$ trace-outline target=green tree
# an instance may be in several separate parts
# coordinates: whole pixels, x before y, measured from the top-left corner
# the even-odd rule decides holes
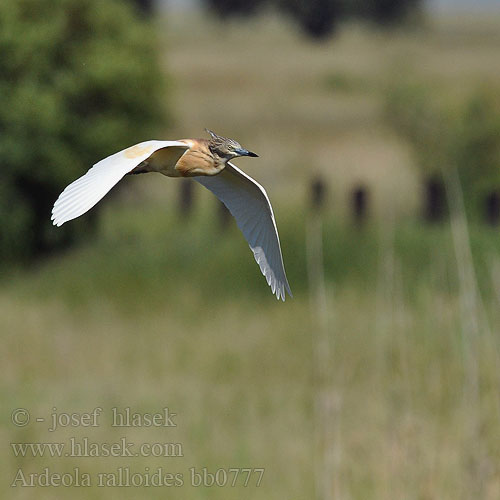
[[[154,29],[144,20],[138,19],[131,4],[114,0],[12,0],[0,3],[0,221],[1,226],[0,255],[3,261],[20,258],[31,258],[73,241],[82,233],[92,229],[92,217],[57,230],[51,226],[50,217],[51,207],[61,189],[69,182],[83,173],[99,159],[140,140],[153,137],[165,117],[162,108],[164,98],[163,77],[158,63]]]
[[[443,174],[449,168],[456,169],[459,176],[463,193],[465,206],[468,216],[476,219],[484,212],[486,200],[494,194],[500,201],[500,102],[497,89],[478,89],[473,94],[458,101],[454,98],[448,99],[422,84],[398,84],[389,89],[386,100],[386,119],[412,145],[416,161],[424,176],[434,182],[444,183]]]
[[[278,0],[279,7],[290,14],[298,24],[303,32],[311,38],[320,39],[325,38],[334,32],[343,14],[342,5],[339,0]]]
[[[339,23],[347,18],[361,18],[370,20],[379,25],[386,26],[394,25],[403,21],[422,8],[423,0],[204,0],[205,4],[217,15],[223,19],[239,16],[247,16],[254,15],[262,11],[264,6],[274,6],[290,15],[300,28],[307,36],[320,40],[326,38],[334,33]]]
[[[423,0],[343,0],[345,11],[348,16],[365,18],[381,26],[387,26],[396,25],[422,10]]]
[[[452,159],[457,168],[463,188],[465,201],[470,213],[474,215],[483,210],[486,197],[493,192],[500,193],[500,101],[497,96],[498,92],[481,89],[469,98],[461,110],[452,144]]]
[[[212,12],[221,18],[224,19],[237,16],[247,16],[256,14],[265,3],[267,3],[267,0],[205,0],[208,7]]]

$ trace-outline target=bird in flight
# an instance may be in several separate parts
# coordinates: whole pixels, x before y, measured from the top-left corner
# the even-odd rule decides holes
[[[57,199],[52,210],[52,220],[54,225],[59,226],[84,214],[100,201],[125,175],[158,172],[169,177],[191,177],[217,196],[229,210],[246,239],[263,274],[276,297],[285,301],[285,291],[292,296],[284,268],[277,228],[271,204],[264,188],[249,176],[232,164],[230,160],[242,156],[258,157],[258,155],[245,149],[237,141],[217,135],[207,129],[211,139],[187,139],[172,141],[145,141],[109,156],[95,164],[82,176],[67,186]]]

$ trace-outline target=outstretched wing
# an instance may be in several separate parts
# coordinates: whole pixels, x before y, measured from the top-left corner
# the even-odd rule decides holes
[[[157,150],[170,147],[175,153],[171,159],[175,163],[189,147],[185,144],[177,141],[161,141],[153,140],[143,142],[116,153],[98,162],[84,175],[67,186],[55,202],[52,212],[52,220],[54,225],[60,226],[66,222],[82,215],[88,211],[104,197],[126,174],[130,172],[142,162],[146,160]]]
[[[239,227],[246,239],[262,272],[273,292],[279,299],[285,300],[285,289],[291,297],[292,295],[285,272],[282,257],[278,233],[271,204],[264,188],[254,180],[229,162],[219,175],[194,177],[194,179],[215,194],[225,205],[234,217]]]

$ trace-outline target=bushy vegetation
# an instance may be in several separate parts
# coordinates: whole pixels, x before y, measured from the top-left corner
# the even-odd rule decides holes
[[[164,91],[155,42],[154,30],[144,20],[138,20],[131,4],[114,0],[103,2],[96,0],[15,0],[0,3],[0,154],[2,161],[0,191],[0,222],[1,226],[0,257],[5,260],[33,257],[75,239],[79,230],[91,228],[92,217],[59,231],[53,229],[50,222],[51,207],[61,189],[99,159],[127,145],[152,136],[163,118]]]
[[[235,16],[253,15],[261,11],[264,6],[273,6],[290,15],[304,33],[312,38],[321,39],[328,37],[335,31],[339,22],[348,18],[360,18],[370,20],[377,24],[385,26],[399,23],[407,18],[411,14],[419,9],[421,5],[421,0],[205,0],[210,9],[221,18],[225,19]]]
[[[266,0],[255,0],[251,1],[243,0],[205,0],[208,6],[215,14],[223,19],[230,17],[252,15],[259,11],[260,8],[265,4]]]
[[[388,92],[386,102],[386,116],[396,131],[411,143],[418,165],[422,170],[424,176],[439,180],[450,169],[456,169],[460,179],[467,212],[471,216],[477,216],[484,205],[484,200],[489,194],[500,190],[500,105],[495,93],[488,90],[479,90],[462,99],[447,98],[425,85],[414,84],[401,84]]]
[[[497,93],[487,91],[476,93],[468,100],[460,111],[458,123],[451,140],[451,159],[457,167],[469,207],[469,212],[476,213],[483,208],[485,198],[493,192],[500,192],[500,101]]]

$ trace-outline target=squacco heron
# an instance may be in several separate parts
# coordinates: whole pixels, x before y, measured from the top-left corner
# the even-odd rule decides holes
[[[236,141],[220,136],[208,130],[211,139],[187,139],[172,141],[162,141],[154,140],[143,142],[116,153],[98,162],[84,175],[67,186],[55,202],[52,212],[53,225],[59,226],[84,214],[100,201],[125,175],[153,172],[158,172],[169,177],[191,177],[216,195],[225,205],[236,220],[238,226],[246,239],[263,274],[276,297],[285,301],[285,290],[292,296],[284,268],[277,228],[272,207],[266,192],[262,186],[230,162],[234,158],[242,156],[258,157],[258,155],[245,149]]]

